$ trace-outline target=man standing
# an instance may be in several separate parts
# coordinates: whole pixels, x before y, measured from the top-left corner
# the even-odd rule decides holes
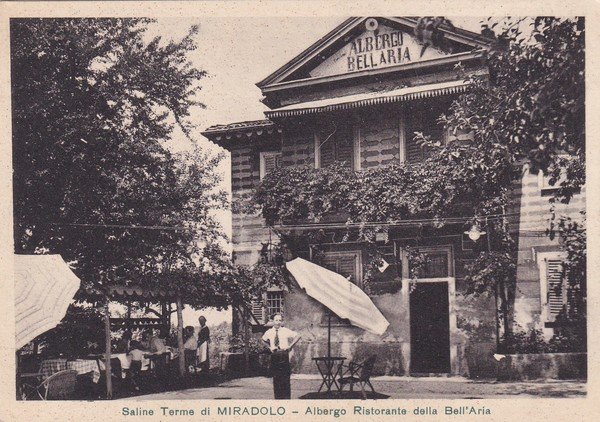
[[[201,370],[202,375],[206,377],[209,373],[210,366],[209,361],[209,351],[208,347],[210,340],[210,331],[206,324],[207,320],[204,316],[200,316],[198,319],[200,325],[200,329],[198,335],[198,359]]]
[[[271,371],[273,375],[273,381],[274,395],[275,399],[291,399],[291,394],[290,377],[291,373],[290,358],[291,350],[300,338],[299,334],[287,328],[282,326],[283,320],[282,315],[278,313],[273,316],[273,327],[266,331],[262,339],[269,347],[272,353],[271,358]]]

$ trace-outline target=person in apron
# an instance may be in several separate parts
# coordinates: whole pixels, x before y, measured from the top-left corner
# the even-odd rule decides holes
[[[205,325],[207,321],[204,316],[200,316],[198,320],[200,325],[200,329],[198,335],[198,360],[202,375],[208,376],[210,367],[209,358],[210,329]]]

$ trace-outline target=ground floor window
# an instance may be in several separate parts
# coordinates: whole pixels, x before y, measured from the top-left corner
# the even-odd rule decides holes
[[[252,303],[252,314],[258,323],[262,325],[267,324],[276,313],[284,313],[284,292],[280,290],[266,291],[260,298],[258,296]]]
[[[557,251],[555,252],[542,252],[538,253],[537,261],[540,272],[540,294],[542,309],[542,320],[548,323],[552,323],[560,319],[565,319],[577,312],[575,299],[572,294],[569,294],[567,283],[563,276],[563,263],[565,256],[563,252]]]
[[[284,312],[284,291],[268,291],[266,294],[266,316],[269,321],[275,314]]]

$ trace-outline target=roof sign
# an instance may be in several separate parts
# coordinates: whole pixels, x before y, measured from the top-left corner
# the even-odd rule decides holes
[[[378,24],[378,28],[373,31],[367,30],[352,39],[339,50],[324,61],[310,72],[310,77],[320,77],[388,67],[437,58],[448,54],[430,46],[421,54],[423,48],[413,36],[401,30]]]

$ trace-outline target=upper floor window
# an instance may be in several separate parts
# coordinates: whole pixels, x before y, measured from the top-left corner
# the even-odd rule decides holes
[[[346,121],[338,121],[340,122],[325,125],[325,128],[318,130],[315,134],[315,162],[316,168],[324,168],[336,162],[342,162],[352,169],[356,169],[355,162],[355,139],[353,125]]]
[[[270,151],[266,152],[261,152],[260,155],[260,170],[259,168],[260,176],[261,181],[266,174],[281,166],[281,152],[277,151]]]
[[[413,103],[405,110],[404,157],[404,161],[408,163],[416,163],[421,162],[428,158],[432,153],[431,149],[415,140],[415,133],[419,132],[433,141],[437,141],[446,142],[448,137],[443,125],[437,122],[438,118],[448,108],[443,105],[429,105],[421,103]]]

